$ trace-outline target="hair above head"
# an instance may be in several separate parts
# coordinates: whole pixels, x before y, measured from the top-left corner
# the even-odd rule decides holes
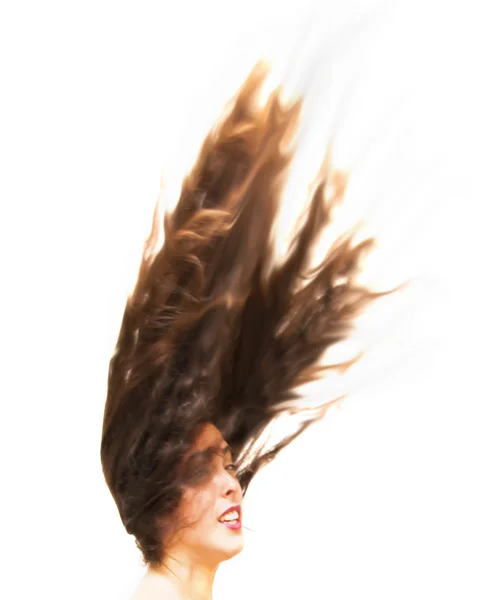
[[[325,349],[347,337],[358,314],[377,295],[355,283],[362,257],[371,245],[371,239],[355,245],[350,234],[337,239],[317,268],[309,268],[310,255],[323,228],[330,223],[332,207],[344,196],[345,178],[324,163],[310,195],[310,203],[283,263],[275,265],[272,234],[287,170],[294,151],[290,146],[299,121],[301,100],[283,106],[278,88],[261,107],[257,100],[268,69],[260,62],[253,70],[223,117],[205,139],[194,167],[184,179],[178,204],[160,223],[157,210],[134,289],[127,302],[114,355],[110,362],[101,448],[104,475],[127,531],[134,535],[146,563],[157,563],[163,558],[167,519],[179,505],[183,487],[177,471],[199,425],[210,422],[216,425],[237,455],[252,447],[271,420],[297,399],[296,387],[317,378],[326,367],[319,364]],[[262,448],[250,454],[237,475],[244,493],[256,472],[327,410],[329,402],[302,418],[291,409],[299,427],[269,450]],[[150,252],[162,227],[165,241],[158,251]],[[332,190],[331,198],[325,197],[329,182]]]

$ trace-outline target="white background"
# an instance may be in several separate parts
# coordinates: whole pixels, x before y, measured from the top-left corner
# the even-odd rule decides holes
[[[5,2],[0,10],[1,109],[0,116],[2,291],[2,527],[0,593],[1,598],[126,599],[142,575],[139,554],[123,529],[100,470],[99,441],[108,363],[116,338],[126,295],[130,290],[158,195],[173,202],[179,182],[209,126],[259,57],[274,57],[278,75],[307,95],[306,127],[285,208],[287,218],[296,214],[328,140],[332,140],[334,164],[352,172],[341,224],[365,218],[365,232],[377,234],[380,244],[365,275],[376,287],[414,278],[415,285],[366,320],[359,338],[370,352],[345,385],[353,392],[320,423],[293,444],[253,482],[245,500],[245,551],[219,568],[214,598],[436,599],[441,598],[492,599],[494,555],[492,401],[492,220],[492,39],[486,7],[479,2],[323,2],[305,39],[313,5],[299,1],[284,5],[273,2],[102,2]],[[280,249],[290,222],[280,221]]]

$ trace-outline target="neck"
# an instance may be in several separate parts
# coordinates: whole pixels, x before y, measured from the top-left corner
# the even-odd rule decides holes
[[[152,569],[155,574],[162,576],[171,581],[179,593],[184,599],[191,600],[212,600],[212,593],[215,574],[217,570],[218,564],[208,563],[191,554],[190,552],[175,552],[166,558],[162,566]]]

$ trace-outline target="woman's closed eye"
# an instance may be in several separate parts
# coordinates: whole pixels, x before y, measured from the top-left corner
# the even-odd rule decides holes
[[[231,463],[225,467],[226,470],[230,470],[232,473],[236,475],[238,469],[238,465],[234,463]]]

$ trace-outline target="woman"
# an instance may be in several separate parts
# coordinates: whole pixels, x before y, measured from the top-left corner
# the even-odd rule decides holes
[[[216,449],[216,454],[213,459],[211,476],[200,486],[191,486],[185,490],[177,516],[191,519],[194,523],[182,530],[175,540],[169,543],[167,556],[161,565],[150,566],[134,595],[132,600],[160,598],[191,598],[204,599],[212,598],[212,590],[215,573],[219,563],[236,555],[243,549],[242,516],[242,491],[239,483],[235,476],[235,465],[232,461],[231,450],[215,426],[209,423],[200,427],[190,453],[200,452],[212,447]]]
[[[284,178],[293,152],[290,148],[300,113],[301,101],[284,107],[277,88],[262,107],[256,100],[267,72],[261,63],[251,73],[218,126],[207,136],[193,170],[185,179],[176,209],[164,218],[165,243],[156,250],[160,227],[157,210],[144,254],[136,286],[127,303],[116,349],[110,365],[101,450],[104,475],[127,531],[134,536],[149,569],[133,598],[143,600],[158,598],[211,599],[214,576],[219,563],[242,551],[242,498],[255,474],[313,422],[321,418],[333,400],[313,408],[301,407],[296,387],[313,380],[327,368],[346,368],[350,363],[320,366],[324,350],[347,337],[356,316],[376,295],[356,284],[360,259],[372,243],[369,239],[355,246],[351,234],[338,239],[316,269],[310,266],[311,251],[345,189],[345,178],[324,164],[310,197],[310,206],[282,264],[275,264],[272,235]],[[269,424],[282,413],[293,415],[296,430],[271,447],[258,443]],[[332,191],[329,201],[325,196],[328,183]]]

